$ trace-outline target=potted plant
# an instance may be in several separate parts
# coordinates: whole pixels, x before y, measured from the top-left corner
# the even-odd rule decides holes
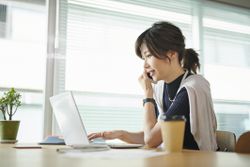
[[[17,112],[18,107],[21,106],[21,97],[20,93],[16,92],[16,91],[13,87],[6,92],[4,92],[4,94],[0,99],[0,112],[2,112],[3,118],[5,120],[1,120],[0,123],[0,142],[3,143],[14,143],[17,141],[16,139],[19,127],[20,121],[16,120],[11,120],[13,119],[13,115]]]

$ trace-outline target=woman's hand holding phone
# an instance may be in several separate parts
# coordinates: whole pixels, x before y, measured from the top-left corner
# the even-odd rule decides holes
[[[150,98],[154,97],[153,96],[152,80],[152,78],[151,80],[146,72],[144,72],[139,78],[139,80],[138,78],[140,84],[144,91],[145,95],[145,97]]]

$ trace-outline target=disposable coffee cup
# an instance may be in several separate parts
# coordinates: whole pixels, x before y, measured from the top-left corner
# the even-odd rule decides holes
[[[160,121],[161,127],[162,138],[163,144],[163,150],[169,153],[176,152],[181,152],[183,148],[184,137],[185,127],[185,123],[186,121],[185,116],[179,115],[177,115],[169,117],[164,114],[160,117],[161,119],[161,123]]]

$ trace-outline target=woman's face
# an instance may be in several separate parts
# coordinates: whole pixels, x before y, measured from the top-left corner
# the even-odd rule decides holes
[[[152,55],[149,51],[146,45],[146,44],[143,43],[141,46],[141,53],[142,57],[144,60],[144,69],[147,74],[155,81],[163,80],[167,80],[165,79],[169,77],[167,77],[171,71],[171,64],[169,60],[170,59],[159,59]]]

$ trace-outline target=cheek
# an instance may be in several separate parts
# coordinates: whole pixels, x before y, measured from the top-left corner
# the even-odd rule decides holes
[[[161,61],[159,61],[155,63],[156,67],[154,68],[157,72],[159,75],[165,75],[167,72],[168,74],[168,72],[170,69],[170,67],[168,63]]]
[[[160,69],[165,66],[165,62],[164,64],[163,61],[158,59],[152,59],[151,63],[151,67],[156,69]]]
[[[149,60],[149,65],[150,63],[151,67],[156,68],[159,66],[159,61],[155,58],[153,58]]]

